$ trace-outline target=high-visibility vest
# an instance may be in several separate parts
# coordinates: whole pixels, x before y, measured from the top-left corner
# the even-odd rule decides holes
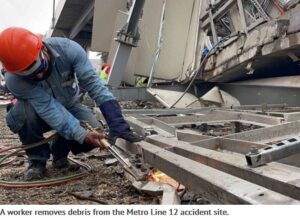
[[[109,74],[108,72],[109,66],[105,67],[102,71],[101,69],[100,76],[100,77],[103,81],[103,82],[107,83]]]
[[[148,77],[138,77],[137,80],[136,87],[147,87],[147,83],[145,82],[147,78]]]

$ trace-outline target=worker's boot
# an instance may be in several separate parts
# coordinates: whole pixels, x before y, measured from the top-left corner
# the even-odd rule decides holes
[[[130,127],[123,117],[120,106],[116,100],[111,100],[104,103],[100,106],[100,109],[108,125],[109,129],[109,133],[108,140],[111,144],[115,144],[117,138],[122,138],[130,142],[138,142],[144,139],[140,136],[132,131],[131,131]]]
[[[59,137],[59,138],[55,140],[50,144],[50,148],[52,155],[53,158],[52,165],[55,169],[61,169],[68,168],[70,164],[67,158],[68,155],[70,151],[69,144],[67,140],[62,137]]]
[[[45,174],[46,170],[46,162],[42,161],[34,160],[29,160],[29,165],[26,171],[25,170],[24,179],[27,181],[38,180],[43,178]]]
[[[67,158],[61,158],[59,159],[53,159],[52,166],[56,169],[62,169],[67,168],[71,165],[70,164]]]

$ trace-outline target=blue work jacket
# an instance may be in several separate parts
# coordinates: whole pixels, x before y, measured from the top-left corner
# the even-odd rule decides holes
[[[6,85],[13,95],[18,99],[22,101],[29,102],[33,107],[38,115],[51,127],[68,140],[75,140],[82,144],[87,134],[87,130],[80,126],[80,122],[66,109],[79,102],[79,86],[86,90],[98,106],[107,101],[115,99],[107,87],[103,84],[94,68],[88,58],[86,53],[80,45],[73,41],[66,38],[53,37],[44,40],[44,44],[49,50],[51,55],[52,69],[49,77],[41,81],[35,81],[7,72],[5,76]],[[12,117],[7,120],[14,120]]]

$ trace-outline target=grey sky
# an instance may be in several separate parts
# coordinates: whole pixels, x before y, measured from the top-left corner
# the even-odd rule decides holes
[[[0,0],[0,31],[8,27],[13,26],[23,27],[28,29],[33,32],[38,33],[45,34],[48,29],[50,28],[52,15],[52,8],[53,0]],[[60,0],[56,0],[57,3]]]

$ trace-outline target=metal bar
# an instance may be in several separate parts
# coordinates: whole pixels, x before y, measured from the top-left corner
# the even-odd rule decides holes
[[[118,101],[134,101],[138,100],[149,101],[155,101],[155,99],[152,95],[148,93],[146,88],[134,87],[129,87],[127,88],[110,88],[110,90],[114,96],[115,96]]]
[[[140,121],[151,126],[155,132],[156,131],[158,133],[165,134],[163,135],[170,136],[175,136],[176,132],[176,129],[173,127],[165,123],[154,118],[148,117],[150,118],[140,118],[139,121]]]
[[[55,10],[54,20],[51,25],[52,25],[51,29],[48,30],[46,34],[47,39],[48,37],[52,37],[55,32],[55,30],[59,30],[59,28],[56,28],[56,27],[58,20],[58,19],[61,15],[63,10],[66,6],[66,4],[67,0],[60,0],[59,2],[58,0],[57,6]]]
[[[244,155],[248,153],[250,148],[253,146],[260,149],[261,148],[263,148],[267,145],[244,141],[238,140],[234,140],[230,139],[217,137],[218,138],[212,138],[204,140],[200,140],[192,142],[190,142],[190,144],[204,148],[219,151],[217,150],[224,151],[228,151],[237,153],[242,154]]]
[[[201,114],[205,114],[211,111],[213,109],[209,108],[200,108],[186,109],[182,109],[178,108],[180,109],[125,109],[122,111],[124,115],[125,114],[131,115],[131,114],[150,115],[161,116],[165,115],[169,115],[186,114],[194,114],[196,113]]]
[[[283,122],[283,118],[281,118],[270,116],[260,115],[251,113],[243,112],[240,113],[236,112],[232,112],[233,114],[237,114],[239,119],[240,120],[244,121],[248,121],[252,123],[253,124],[271,125],[278,125],[282,123]],[[224,113],[227,111],[220,110],[216,110],[217,113]]]
[[[243,29],[245,32],[246,33],[248,33],[246,19],[244,11],[244,7],[242,1],[243,0],[237,0],[239,13],[240,14],[241,22]]]
[[[300,134],[300,121],[295,121],[297,122],[293,122],[275,126],[266,128],[262,128],[254,130],[225,136],[226,138],[233,139],[243,140],[253,142],[265,143],[284,139],[291,138]]]
[[[145,0],[134,0],[133,6],[132,7],[129,13],[129,16],[127,22],[127,28],[126,32],[128,35],[135,36],[137,35],[138,25],[139,20],[140,16],[141,13],[144,6]]]
[[[197,115],[179,116],[161,117],[158,119],[170,125],[174,124],[178,125],[183,124],[181,125],[191,124],[195,124],[204,122],[215,121],[230,121],[239,120],[238,115],[238,114],[227,111],[221,112],[211,111],[213,112],[203,115]]]
[[[256,7],[262,18],[267,21],[270,20],[269,16],[268,16],[262,7],[260,3],[256,0],[250,0],[252,4]]]
[[[207,19],[209,15],[207,14],[209,13],[204,11],[202,16],[202,14],[201,13],[200,21],[202,21],[202,22],[206,20]],[[217,7],[219,7],[221,2],[224,0],[218,0],[214,2],[214,6]]]
[[[120,43],[118,46],[112,65],[111,74],[110,72],[107,84],[110,86],[115,87],[119,87],[123,77],[124,71],[125,70],[132,50],[132,46],[128,46],[130,45]]]
[[[52,15],[51,24],[51,28],[54,29],[55,25],[55,11],[56,1],[54,0],[53,1]]]
[[[217,20],[226,14],[229,9],[235,4],[237,0],[228,0],[224,5],[213,14],[213,20]],[[207,29],[207,28],[210,23],[210,19],[209,18],[207,19],[203,22],[202,27],[203,29]]]
[[[300,187],[299,183],[300,179],[300,169],[293,167],[277,163],[269,164],[269,166],[252,169],[247,166],[244,155],[231,152],[227,153],[220,151],[221,145],[218,146],[218,150],[212,150],[189,144],[177,140],[173,138],[166,138],[159,136],[149,137],[146,141],[162,146],[170,151],[190,159],[206,165],[235,176],[262,186],[272,190],[294,198],[300,200]]]
[[[214,203],[229,204],[299,204],[300,202],[291,198],[275,192],[258,185],[249,182],[194,161],[155,146],[146,142],[141,142],[137,144],[142,150],[144,161],[154,166],[194,191],[200,193]]]
[[[132,166],[125,157],[124,159],[123,156],[119,154],[117,150],[104,139],[103,140],[102,138],[101,143],[104,144],[109,151],[123,166],[128,166],[126,167],[131,168]]]
[[[275,161],[300,153],[300,137],[295,137],[281,142],[273,145],[269,145],[264,148],[260,149],[255,148],[250,151],[245,157],[246,157],[247,164],[252,167],[257,167]]]
[[[112,64],[112,69],[107,82],[108,85],[114,87],[119,87],[123,77],[130,55],[132,48],[136,46],[139,39],[138,28],[138,24],[140,16],[141,15],[145,0],[134,0],[133,4],[130,10],[127,22],[123,28],[118,32],[118,36],[116,40],[119,44]]]
[[[156,133],[156,132],[152,126],[143,122],[139,120],[137,120],[131,117],[126,117],[126,120],[133,129],[135,131],[139,134],[143,136],[152,135]]]
[[[151,88],[153,83],[153,79],[154,79],[157,68],[157,65],[159,61],[160,55],[164,40],[164,33],[165,19],[165,15],[166,1],[164,1],[163,4],[162,8],[162,12],[158,37],[157,47],[152,65],[151,70],[149,74],[148,82],[147,84],[147,88]]]
[[[208,136],[200,134],[200,133],[193,130],[187,129],[183,129],[185,130],[177,130],[176,132],[176,136],[178,140],[188,142],[193,142],[205,140],[213,138],[210,136]]]
[[[282,123],[283,119],[281,118],[254,114],[241,112],[237,112],[218,110],[214,110],[210,113],[203,115],[197,115],[179,116],[161,117],[158,119],[168,124],[176,126],[192,124],[198,124],[208,122],[235,121],[239,121],[243,123],[247,123],[254,124],[265,127],[265,126],[272,125],[277,125]]]
[[[215,46],[218,42],[218,38],[216,28],[214,22],[214,20],[212,12],[212,7],[210,4],[209,13],[209,17],[211,29],[213,37],[213,39]]]
[[[102,146],[103,144],[108,150],[120,163],[126,172],[132,176],[136,181],[144,181],[146,176],[142,175],[135,170],[129,161],[129,159],[122,156],[118,149],[114,146],[109,143],[108,142],[106,139],[101,139]]]
[[[152,118],[153,124],[154,125],[159,128],[169,133],[174,136],[176,135],[176,128],[165,123],[164,122],[159,120],[155,118]]]
[[[300,112],[296,112],[292,113],[283,113],[283,114],[285,121],[286,122],[290,122],[300,120]]]
[[[248,105],[234,106],[231,108],[229,109],[234,110],[258,110],[262,111],[262,109],[265,109],[265,111],[269,111],[274,109],[278,109],[283,110],[287,108],[287,105],[285,104],[266,104],[262,105]]]

